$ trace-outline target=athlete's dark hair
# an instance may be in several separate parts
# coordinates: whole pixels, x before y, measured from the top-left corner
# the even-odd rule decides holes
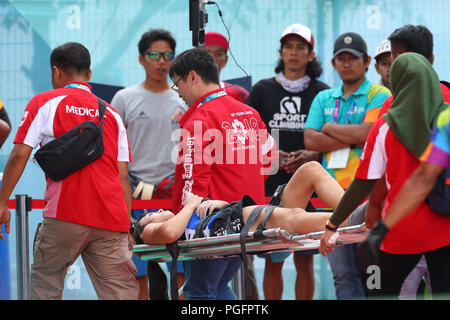
[[[174,52],[176,47],[176,42],[174,38],[169,31],[162,29],[150,29],[150,30],[146,32],[142,35],[140,40],[138,44],[138,49],[140,54],[145,54],[152,42],[154,42],[160,40],[167,41]]]
[[[395,46],[397,45],[404,46],[406,51],[411,52],[419,53],[432,62],[433,58],[433,35],[427,27],[420,25],[415,26],[413,25],[406,25],[396,29],[387,39],[391,41],[391,46]]]
[[[312,61],[307,63],[306,70],[306,75],[313,79],[320,77],[323,71],[320,63],[315,56]],[[284,63],[280,58],[277,63],[277,65],[274,70],[276,74],[277,73],[282,72],[284,69]],[[313,51],[312,45],[308,44],[308,51],[309,53]],[[283,47],[285,42],[283,41],[279,50],[280,54]]]
[[[182,78],[186,77],[190,71],[194,71],[201,77],[204,82],[208,84],[210,83],[219,84],[219,80],[218,75],[217,66],[213,57],[209,52],[202,48],[197,47],[185,51],[176,57],[172,63],[169,70],[169,75],[172,80],[175,74]]]
[[[51,67],[55,66],[62,70],[68,74],[76,73],[83,74],[89,74],[90,70],[90,65],[91,61],[90,54],[87,48],[81,44],[76,42],[69,42],[55,48],[52,52],[50,56],[50,65]]]

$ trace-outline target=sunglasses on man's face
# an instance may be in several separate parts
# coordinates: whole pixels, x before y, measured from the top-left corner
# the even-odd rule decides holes
[[[161,57],[162,56],[165,61],[171,61],[174,59],[175,53],[171,51],[159,52],[161,51],[148,51],[143,54],[149,55],[147,56],[152,60],[158,61]]]

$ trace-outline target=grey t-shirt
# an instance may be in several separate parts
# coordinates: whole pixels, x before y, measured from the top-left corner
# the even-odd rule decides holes
[[[117,111],[121,117],[127,130],[133,160],[129,165],[130,172],[141,180],[148,183],[156,184],[175,171],[175,159],[172,160],[171,154],[173,149],[177,149],[178,142],[178,138],[172,136],[173,131],[179,128],[178,121],[182,114],[186,113],[187,107],[183,100],[179,98],[178,94],[172,90],[161,93],[152,92],[146,89],[140,83],[118,91],[112,99],[111,104]]]

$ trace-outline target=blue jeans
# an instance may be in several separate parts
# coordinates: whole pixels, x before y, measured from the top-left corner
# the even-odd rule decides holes
[[[200,259],[182,262],[186,279],[183,289],[183,294],[187,300],[205,300],[209,299],[220,300],[235,300],[238,298],[228,285],[229,282],[241,266],[241,257],[232,257],[230,258],[208,259]]]
[[[334,251],[328,254],[328,259],[333,275],[337,299],[341,300],[346,299],[365,299],[365,291],[359,265],[356,259],[356,251],[358,244],[347,244],[341,247],[336,247]],[[357,207],[352,214],[349,221],[349,225],[359,225],[365,222],[365,214],[368,203],[367,201]]]
[[[340,247],[336,247],[335,250],[327,255],[328,259],[333,275],[336,292],[336,296],[338,300],[353,299],[365,299],[365,294],[359,267],[356,260],[356,252],[357,244],[347,244]]]

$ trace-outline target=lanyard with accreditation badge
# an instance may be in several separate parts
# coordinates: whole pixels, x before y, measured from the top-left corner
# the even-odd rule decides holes
[[[345,123],[345,124],[349,124],[349,119],[350,115],[355,113],[356,111],[356,99],[359,98],[359,94],[357,97],[350,108],[349,109],[346,114]],[[336,123],[337,123],[338,113],[339,113],[340,105],[341,98],[339,96],[336,101],[335,108],[334,107],[333,122]]]
[[[85,90],[89,92],[91,92],[89,88],[85,85],[77,83],[69,83],[64,86],[64,88],[79,88]]]
[[[337,150],[331,152],[330,157],[328,161],[327,168],[330,169],[341,169],[346,167],[349,157],[350,151],[350,147],[345,148]],[[336,100],[333,116],[333,123],[337,123],[340,106],[341,100],[340,96]],[[345,124],[348,124],[350,115],[355,113],[356,109],[356,98],[351,107],[346,113]],[[357,98],[359,98],[359,94],[358,96]]]
[[[225,90],[221,90],[223,91],[216,92],[210,95],[209,95],[201,101],[197,107],[196,107],[197,109],[202,105],[207,102],[220,97],[228,95],[227,94]]]

